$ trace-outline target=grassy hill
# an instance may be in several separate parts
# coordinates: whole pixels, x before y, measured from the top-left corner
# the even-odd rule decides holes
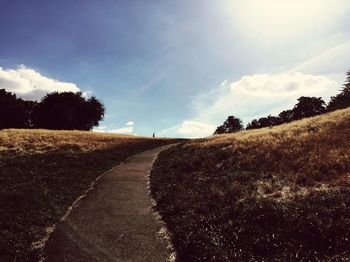
[[[175,140],[165,139],[154,139],[134,136],[103,134],[88,132],[66,131],[30,130],[13,130],[0,130],[0,239],[0,261],[36,261],[40,247],[55,223],[64,215],[68,208],[90,185],[99,175],[113,166],[123,161],[128,157],[139,152],[173,142]]]
[[[151,174],[151,188],[153,196],[157,202],[157,208],[163,217],[173,238],[173,242],[180,261],[335,261],[350,259],[350,108],[279,126],[195,140],[174,147],[160,155]]]

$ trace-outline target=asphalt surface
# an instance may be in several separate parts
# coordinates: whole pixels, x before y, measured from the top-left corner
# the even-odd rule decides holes
[[[73,208],[67,217],[59,223],[47,242],[43,250],[43,261],[85,261],[168,261],[171,254],[164,237],[159,233],[162,227],[162,223],[152,209],[153,204],[148,190],[149,173],[158,154],[172,145],[168,145],[144,152],[130,158],[122,164],[113,168],[102,176],[88,193]]]

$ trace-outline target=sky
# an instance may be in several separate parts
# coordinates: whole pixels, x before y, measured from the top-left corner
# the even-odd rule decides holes
[[[94,131],[132,134],[150,136],[155,132],[157,136],[180,137],[208,137],[230,114],[240,118],[246,124],[254,118],[278,113],[282,110],[292,108],[300,96],[316,96],[328,101],[331,96],[337,94],[345,78],[345,72],[350,70],[350,2],[346,0],[138,0],[59,0],[0,0],[0,89],[4,88],[25,99],[40,100],[47,92],[81,91],[86,96],[95,96],[104,103],[106,110],[105,118]]]

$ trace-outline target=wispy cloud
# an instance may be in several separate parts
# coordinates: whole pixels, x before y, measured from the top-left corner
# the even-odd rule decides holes
[[[338,74],[344,75],[344,74],[349,68],[349,64],[348,62],[350,58],[350,40],[346,40],[339,43],[334,46],[322,51],[317,55],[305,61],[299,65],[291,69],[289,72],[296,72],[300,71],[305,72],[323,74],[327,75]]]

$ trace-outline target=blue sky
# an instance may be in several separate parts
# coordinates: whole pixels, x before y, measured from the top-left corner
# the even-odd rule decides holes
[[[150,135],[154,132],[162,136],[200,137],[210,135],[215,127],[223,122],[228,115],[234,115],[243,119],[245,123],[254,118],[292,107],[300,95],[321,96],[326,100],[337,92],[345,77],[345,72],[350,69],[350,29],[349,25],[350,3],[346,0],[248,0],[244,1],[226,0],[217,1],[211,0],[176,1],[164,0],[137,1],[47,0],[0,0],[0,88],[5,88],[25,98],[38,99],[46,92],[57,90],[81,91],[94,95],[105,103],[106,116],[97,131],[112,132],[126,132],[142,135]]]

